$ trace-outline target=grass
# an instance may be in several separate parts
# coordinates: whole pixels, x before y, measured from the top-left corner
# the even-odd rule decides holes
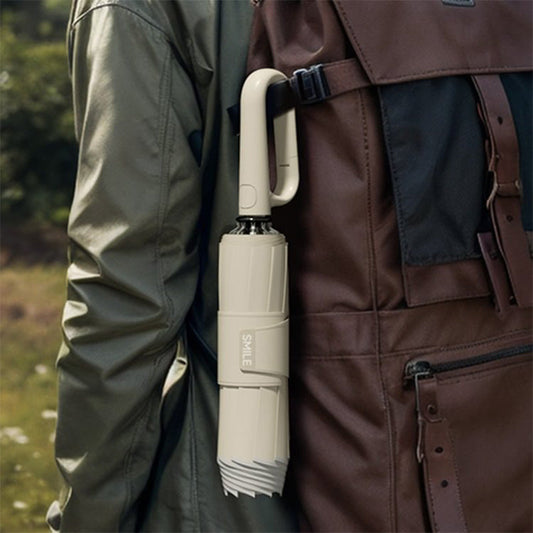
[[[55,264],[35,266],[11,265],[2,268],[0,275],[0,455],[1,482],[0,489],[0,533],[23,532],[41,532],[48,531],[44,519],[48,506],[57,496],[59,488],[59,475],[56,470],[53,455],[53,445],[56,416],[56,375],[54,365],[60,341],[60,317],[65,295],[65,267]]]

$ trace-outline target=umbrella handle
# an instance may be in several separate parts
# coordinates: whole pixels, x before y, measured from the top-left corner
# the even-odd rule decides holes
[[[267,88],[272,84],[287,79],[285,75],[274,69],[261,69],[250,74],[243,87],[241,97],[240,159],[239,174],[239,216],[270,216],[271,206],[279,206],[288,203],[296,193],[299,181],[295,110],[291,109],[274,119],[274,138],[276,153],[276,186],[274,191],[270,191],[266,99]]]

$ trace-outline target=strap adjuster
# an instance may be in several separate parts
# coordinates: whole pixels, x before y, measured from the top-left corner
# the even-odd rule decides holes
[[[290,80],[291,88],[295,92],[300,103],[304,104],[311,104],[323,101],[328,98],[331,94],[322,64],[318,64],[305,69],[299,69],[294,72],[293,76]]]

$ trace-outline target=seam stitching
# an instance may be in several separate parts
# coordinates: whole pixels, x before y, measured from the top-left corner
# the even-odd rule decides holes
[[[414,349],[406,349],[398,351],[394,351],[381,354],[382,359],[398,358],[407,356],[412,357],[417,357],[430,354],[444,354],[452,352],[458,352],[485,345],[505,341],[514,342],[526,334],[530,334],[530,329],[518,328],[520,329],[511,330],[500,336],[486,338],[474,343],[469,343],[451,346],[443,349],[433,346],[425,346]],[[375,354],[369,353],[349,353],[324,356],[322,350],[320,354],[309,352],[291,356],[297,359],[303,359],[313,361],[319,361],[340,360],[356,358],[370,358],[375,356]]]
[[[380,381],[381,395],[384,411],[385,422],[387,426],[388,470],[389,477],[388,481],[389,485],[388,490],[389,494],[388,509],[389,530],[395,530],[396,519],[395,496],[394,444],[394,429],[392,425],[391,412],[381,365],[380,317],[378,309],[378,275],[373,230],[372,189],[372,176],[370,160],[369,133],[368,129],[367,110],[364,91],[359,91],[359,97],[362,119],[363,137],[365,164],[365,172],[367,185],[366,194],[366,212],[368,222],[366,226],[368,243],[369,267],[370,282],[372,294],[373,322],[375,345],[374,353],[378,375]]]
[[[530,70],[532,66],[526,65],[497,65],[495,66],[474,68],[470,69],[464,69],[453,67],[442,69],[432,69],[424,71],[417,71],[407,74],[397,76],[393,78],[379,77],[376,78],[376,84],[393,84],[405,80],[413,80],[419,77],[433,74],[446,73],[461,75],[466,75],[465,71],[472,75],[478,73],[492,74],[503,71],[523,71]]]
[[[135,446],[138,442],[142,427],[149,423],[149,419],[154,406],[154,401],[159,401],[157,394],[154,392],[149,396],[143,408],[142,414],[135,423],[132,437],[123,461],[123,476],[126,496],[120,517],[121,520],[127,515],[127,509],[132,505],[132,489],[131,476],[133,469],[133,464],[135,455],[134,450]],[[146,376],[142,383],[141,389],[152,382],[160,363],[169,352],[169,348],[167,346],[154,360],[151,366],[150,376]]]
[[[143,21],[164,35],[168,39],[170,38],[166,32],[158,25],[144,14],[128,6],[112,2],[107,2],[94,6],[89,9],[81,14],[76,18],[72,22],[69,31],[71,31],[84,19],[89,15],[94,12],[100,9],[108,7],[111,8],[119,8],[124,10],[135,16]]]
[[[403,205],[403,195],[398,185],[397,170],[397,165],[394,152],[388,148],[392,146],[390,126],[390,121],[387,108],[383,103],[381,96],[378,91],[382,116],[383,133],[385,138],[385,142],[390,170],[392,183],[394,192],[395,205],[397,213],[397,223],[400,236],[400,240],[403,264],[407,264],[407,258],[410,254],[409,244],[405,228],[405,211]]]
[[[132,501],[132,487],[130,481],[134,455],[134,448],[139,439],[141,428],[149,415],[151,402],[150,397],[142,415],[137,422],[126,454],[124,460],[124,479],[126,496],[121,516],[124,516]],[[164,176],[161,175],[160,195],[158,213],[158,220],[156,232],[156,244],[154,250],[154,259],[157,266],[158,278],[157,283],[163,305],[168,304],[168,298],[165,292],[162,277],[159,250],[159,243],[165,204],[166,195],[162,193],[165,188],[163,181]],[[163,106],[164,89],[168,84],[169,79],[168,68],[170,54],[168,50],[163,63],[163,68],[160,83],[158,107],[160,117],[169,114],[163,112]],[[161,356],[155,360],[150,374],[143,382],[144,384],[152,382],[161,357],[167,352],[164,350]],[[158,144],[161,149],[161,141],[166,130],[167,120],[164,120],[159,128],[158,137]],[[160,173],[162,174],[163,166]]]
[[[335,2],[335,4],[341,14],[343,19],[352,37],[358,51],[362,60],[366,66],[368,70],[369,77],[375,78],[372,67],[365,54],[357,39],[356,34],[344,9],[341,3]]]
[[[434,489],[432,481],[432,477],[428,463],[426,458],[424,461],[426,482],[431,504],[429,509],[431,513],[433,527],[434,527],[436,532],[439,532],[439,525],[437,521],[436,512],[435,507],[436,509],[434,493]],[[424,421],[424,430],[427,423],[428,422]],[[425,434],[424,437],[425,440]]]
[[[174,305],[172,300],[166,290],[164,280],[164,271],[161,253],[161,242],[163,231],[164,222],[166,217],[168,204],[169,178],[170,161],[173,153],[173,149],[174,127],[171,123],[169,110],[171,103],[171,91],[172,81],[170,73],[171,53],[170,47],[167,47],[163,67],[159,96],[159,122],[158,143],[161,156],[160,169],[160,192],[156,234],[155,238],[154,259],[156,265],[158,276],[158,287],[161,298],[166,305],[167,316],[172,320],[174,313]]]
[[[456,448],[451,429],[452,428],[448,425],[446,429],[448,433],[452,448],[452,459],[455,475],[457,481],[456,485],[455,490],[459,504],[459,507],[462,520],[465,527],[465,531],[469,530],[466,523],[466,518],[464,512],[464,508],[461,494],[460,485],[460,481],[455,449]]]
[[[193,511],[193,516],[195,531],[199,532],[203,530],[201,528],[200,515],[198,481],[197,452],[195,435],[196,435],[195,412],[193,407],[195,394],[194,380],[195,382],[193,365],[191,365],[191,374],[190,379],[189,392],[191,403],[191,409],[190,413],[191,421],[191,427],[189,435],[191,450],[191,495]]]

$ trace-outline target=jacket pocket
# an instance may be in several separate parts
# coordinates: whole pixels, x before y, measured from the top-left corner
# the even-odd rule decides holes
[[[405,385],[411,387],[416,397],[418,432],[416,455],[423,472],[422,476],[429,518],[434,531],[532,531],[532,397],[531,380],[532,345],[523,345],[465,357],[464,353],[452,358],[437,354],[410,360],[405,367]]]

